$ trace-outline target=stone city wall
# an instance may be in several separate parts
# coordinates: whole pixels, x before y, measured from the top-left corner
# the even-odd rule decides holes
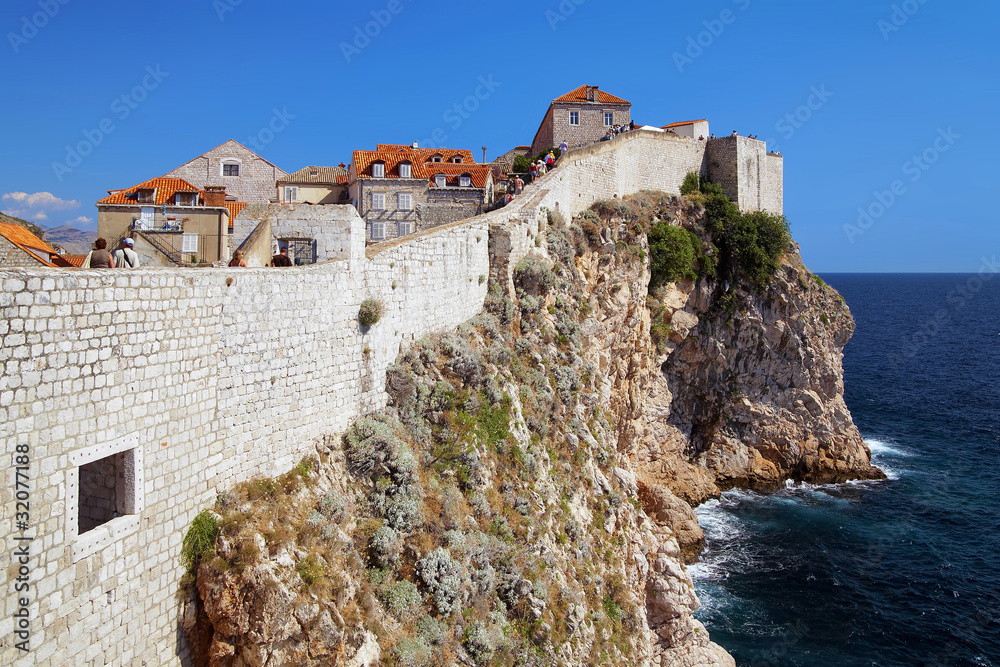
[[[17,471],[9,464],[0,493],[4,521],[0,530],[6,555],[27,543],[30,590],[15,596],[17,567],[3,568],[0,580],[4,592],[0,618],[0,663],[15,665],[188,665],[178,594],[183,568],[180,555],[183,536],[198,512],[212,505],[217,494],[244,480],[287,472],[319,437],[342,433],[354,418],[386,406],[385,373],[404,345],[431,333],[456,326],[481,312],[490,275],[510,285],[510,271],[535,245],[547,209],[571,216],[601,199],[614,199],[645,189],[678,192],[686,172],[704,170],[705,143],[651,131],[638,131],[564,155],[559,166],[504,209],[365,249],[365,221],[350,215],[350,238],[345,259],[294,269],[142,269],[131,271],[0,269],[0,444],[8,462],[26,461],[30,505],[26,531],[15,524]],[[29,653],[16,649],[15,620],[21,595],[27,599],[31,633]],[[360,303],[369,296],[382,302],[385,314],[375,326],[361,331],[356,319]]]

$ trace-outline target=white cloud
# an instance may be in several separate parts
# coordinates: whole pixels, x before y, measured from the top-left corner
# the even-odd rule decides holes
[[[63,210],[80,207],[80,202],[76,200],[64,200],[48,192],[38,192],[31,194],[16,191],[3,194],[1,199],[13,202],[27,210]]]
[[[48,215],[43,211],[42,211],[35,213],[33,216],[36,221],[43,221],[48,219]]]
[[[86,216],[81,216],[77,218],[69,221],[67,224],[87,224],[93,222],[93,219]]]

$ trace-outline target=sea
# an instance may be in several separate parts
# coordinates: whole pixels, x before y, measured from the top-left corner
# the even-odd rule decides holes
[[[821,276],[845,297],[858,328],[845,350],[845,400],[873,455],[873,460],[890,478],[884,481],[812,486],[789,484],[783,490],[767,495],[735,490],[696,509],[708,543],[701,562],[691,568],[702,606],[696,615],[708,628],[713,640],[729,651],[740,666],[1000,666],[1000,276],[984,272],[978,275],[838,274]]]

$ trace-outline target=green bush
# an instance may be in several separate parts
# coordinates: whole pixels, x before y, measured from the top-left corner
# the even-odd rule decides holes
[[[530,172],[531,158],[527,156],[519,156],[521,155],[515,157],[512,168],[514,173],[522,174]]]
[[[206,509],[196,516],[182,542],[182,557],[189,572],[194,570],[201,556],[213,548],[219,533],[218,522],[214,515]]]
[[[358,317],[359,324],[363,327],[369,327],[377,323],[380,319],[382,315],[382,306],[380,302],[373,298],[368,298],[363,301],[360,307]]]
[[[679,192],[683,195],[687,195],[700,190],[699,176],[697,172],[690,172],[686,175]]]
[[[682,228],[673,226],[662,220],[654,226],[648,234],[651,272],[650,291],[662,285],[683,279],[696,280],[697,275],[694,269],[696,259],[700,253],[700,241],[697,236]]]
[[[309,554],[307,557],[298,562],[296,568],[299,575],[303,582],[307,585],[311,585],[324,576],[325,571],[325,567],[320,561],[315,554]]]

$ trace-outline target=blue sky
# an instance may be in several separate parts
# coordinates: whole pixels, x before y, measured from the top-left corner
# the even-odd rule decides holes
[[[633,2],[611,5],[590,0],[457,4],[402,0],[344,3],[309,1],[277,4],[250,0],[178,0],[168,3],[7,0],[0,9],[0,79],[7,94],[0,111],[3,157],[0,161],[0,208],[53,227],[72,220],[79,227],[96,227],[94,202],[110,188],[121,188],[160,175],[230,138],[259,145],[259,154],[286,170],[349,162],[353,149],[447,137],[442,143],[493,158],[518,144],[529,143],[551,99],[587,83],[631,100],[636,121],[655,125],[707,117],[715,134],[757,134],[785,155],[785,211],[808,266],[817,271],[979,271],[983,259],[1000,253],[1000,228],[995,197],[1000,59],[998,3],[951,0],[862,1],[718,0],[696,3]],[[453,111],[478,89],[482,99],[470,114]],[[370,25],[368,43],[356,35],[377,18],[385,25]],[[86,157],[67,154],[83,141]]]

